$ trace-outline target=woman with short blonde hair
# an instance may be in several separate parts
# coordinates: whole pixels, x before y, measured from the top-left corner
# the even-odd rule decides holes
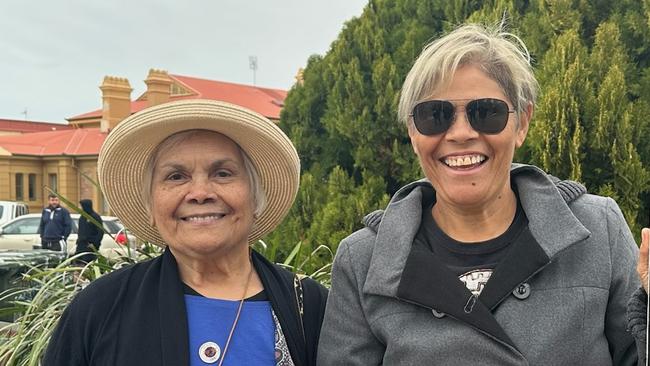
[[[365,227],[341,241],[332,269],[332,283],[318,353],[319,365],[636,365],[644,347],[636,347],[634,336],[626,330],[628,323],[625,310],[629,300],[643,297],[636,268],[638,249],[621,212],[614,199],[587,194],[585,187],[575,182],[558,180],[532,165],[512,164],[515,150],[524,143],[534,110],[537,87],[526,48],[519,38],[500,29],[466,24],[426,46],[405,79],[399,106],[399,118],[405,125],[425,178],[400,188],[385,209],[366,216]],[[648,231],[644,230],[643,248],[647,262]],[[647,265],[639,271],[647,276]]]

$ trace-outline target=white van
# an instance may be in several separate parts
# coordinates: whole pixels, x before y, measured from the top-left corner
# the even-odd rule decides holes
[[[29,213],[28,207],[25,203],[12,201],[0,201],[0,225],[1,225],[15,218]]]

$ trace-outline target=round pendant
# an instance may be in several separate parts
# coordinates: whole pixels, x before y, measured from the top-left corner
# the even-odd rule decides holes
[[[199,351],[199,356],[202,361],[206,363],[214,363],[218,360],[221,355],[221,350],[218,344],[214,342],[205,342],[200,346]]]

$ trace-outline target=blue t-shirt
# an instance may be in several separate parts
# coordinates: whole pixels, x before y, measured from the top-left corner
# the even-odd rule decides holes
[[[185,300],[189,330],[190,366],[218,365],[224,350],[225,345],[239,306],[239,301],[221,300],[186,294]],[[275,366],[275,325],[272,317],[270,301],[251,301],[245,300],[239,319],[229,345],[223,366],[246,365]]]

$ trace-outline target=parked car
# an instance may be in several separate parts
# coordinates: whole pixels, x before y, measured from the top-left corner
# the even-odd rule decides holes
[[[28,207],[25,203],[12,201],[0,201],[0,225],[10,221],[15,218],[29,213]]]
[[[41,249],[40,236],[38,233],[38,229],[40,222],[41,214],[28,214],[16,218],[5,224],[0,227],[0,249]],[[128,247],[132,252],[135,250],[136,238],[125,230],[122,224],[117,217],[109,216],[102,216],[103,224],[106,233],[103,238],[99,249],[100,253],[105,256],[111,258],[129,254]],[[80,214],[71,214],[71,218],[73,222],[71,233],[67,241],[67,251],[69,255],[73,255],[76,249],[77,233]]]

